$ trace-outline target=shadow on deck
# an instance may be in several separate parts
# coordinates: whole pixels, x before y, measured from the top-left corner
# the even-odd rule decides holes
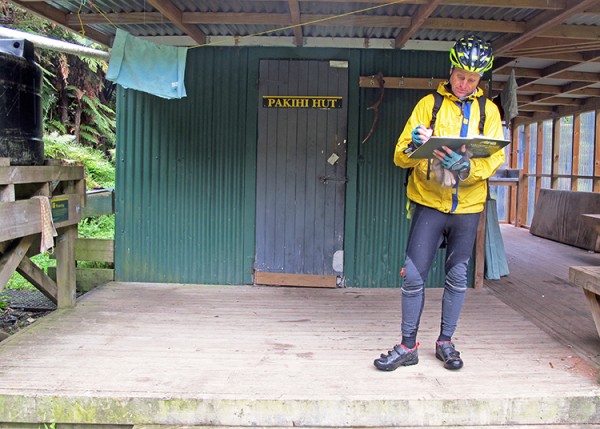
[[[442,290],[428,289],[420,337],[420,364],[383,374],[374,368],[371,361],[398,341],[400,289],[325,289],[109,283],[83,296],[74,309],[56,311],[0,344],[0,421],[4,427],[24,423],[40,428],[44,422],[144,427],[150,425],[181,426],[338,427],[525,427],[600,427],[600,388],[596,380],[598,355],[600,340],[588,331],[595,330],[583,297],[571,313],[561,307],[551,327],[543,325],[543,314],[554,317],[548,298],[560,300],[560,291],[568,290],[567,300],[581,292],[568,285],[568,273],[551,258],[544,264],[532,254],[527,260],[513,254],[517,241],[531,239],[528,231],[513,237],[511,230],[505,244],[512,274],[496,282],[487,281],[484,290],[469,290],[455,341],[465,360],[465,367],[457,372],[446,371],[434,355],[434,343],[438,329]],[[598,262],[598,256],[564,245],[557,252],[582,255]],[[568,342],[556,325],[565,325],[572,334]],[[533,288],[534,277],[552,293]],[[545,250],[556,243],[544,243]]]

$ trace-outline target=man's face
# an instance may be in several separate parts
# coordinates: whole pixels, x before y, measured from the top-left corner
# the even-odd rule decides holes
[[[454,95],[461,99],[473,93],[479,83],[481,76],[475,72],[471,72],[455,67],[452,72],[449,81]]]

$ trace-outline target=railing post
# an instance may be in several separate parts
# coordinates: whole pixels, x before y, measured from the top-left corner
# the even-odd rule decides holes
[[[56,239],[55,256],[56,254],[56,273],[57,295],[57,308],[69,308],[74,306],[76,301],[76,273],[75,250],[75,241],[78,235],[77,223],[76,224],[57,229],[58,235]]]

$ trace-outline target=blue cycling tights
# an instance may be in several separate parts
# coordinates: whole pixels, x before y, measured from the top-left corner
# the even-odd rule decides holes
[[[404,271],[404,280],[402,288],[402,328],[403,344],[415,344],[424,302],[424,286],[438,248],[444,243],[446,248],[445,267],[445,279],[442,309],[440,336],[451,338],[455,331],[462,308],[467,287],[467,268],[473,249],[481,213],[469,214],[457,214],[443,213],[437,210],[416,204],[410,229]]]

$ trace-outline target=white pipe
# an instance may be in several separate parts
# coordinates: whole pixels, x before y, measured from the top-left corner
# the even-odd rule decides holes
[[[15,30],[0,26],[0,38],[21,39],[26,39],[33,43],[35,46],[61,52],[108,61],[110,57],[110,53],[95,49],[89,48],[79,45],[45,37],[24,32]]]

